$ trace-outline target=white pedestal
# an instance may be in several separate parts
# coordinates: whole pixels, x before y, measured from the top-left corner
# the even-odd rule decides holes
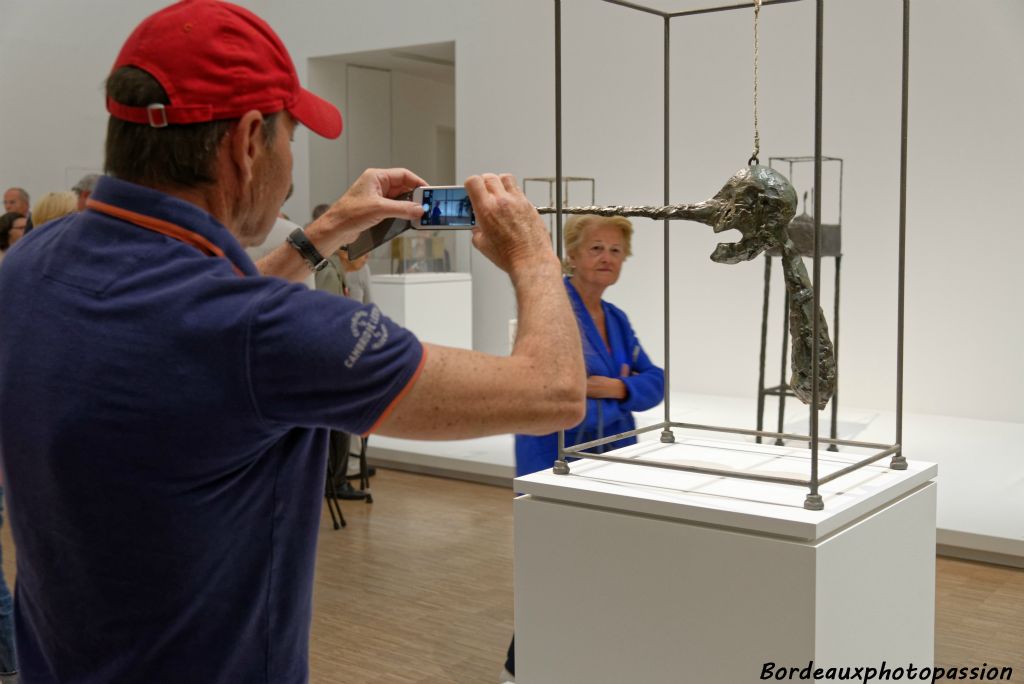
[[[472,279],[469,273],[415,273],[398,275],[375,275],[371,277],[374,300],[385,314],[396,322],[415,333],[421,341],[447,346],[472,349]]]
[[[913,461],[907,471],[891,471],[884,465],[869,466],[821,488],[826,510],[815,513],[802,508],[805,488],[590,461],[574,462],[569,476],[543,471],[516,480],[516,490],[526,494],[515,501],[516,675],[523,684],[607,683],[638,682],[649,684],[689,682],[735,684],[760,681],[765,663],[804,669],[813,660],[816,667],[931,667],[933,657],[936,466]],[[758,460],[756,471],[793,471],[797,462],[807,467],[807,450],[703,440],[671,445],[641,444],[616,453],[642,458],[710,463],[718,467],[736,467],[737,460]],[[842,467],[843,455],[822,454],[821,474]]]

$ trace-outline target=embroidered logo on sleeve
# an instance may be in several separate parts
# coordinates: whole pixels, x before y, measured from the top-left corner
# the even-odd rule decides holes
[[[388,331],[386,326],[382,324],[382,316],[378,306],[373,306],[369,311],[363,310],[358,311],[352,318],[350,327],[353,337],[357,340],[354,347],[344,363],[345,367],[353,368],[368,347],[372,350],[377,350],[384,346],[388,338]]]

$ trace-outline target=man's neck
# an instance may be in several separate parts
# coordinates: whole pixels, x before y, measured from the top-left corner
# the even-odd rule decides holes
[[[231,218],[227,202],[222,193],[213,188],[165,188],[155,188],[162,192],[192,204],[209,213],[233,232]]]
[[[245,237],[240,229],[241,223],[238,217],[235,204],[230,199],[228,192],[214,184],[214,185],[191,188],[169,187],[154,187],[154,189],[189,203],[207,212],[228,229],[243,247],[247,246]]]

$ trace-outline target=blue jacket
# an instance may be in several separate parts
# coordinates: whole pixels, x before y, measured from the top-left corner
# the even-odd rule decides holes
[[[664,398],[664,371],[652,363],[640,344],[625,313],[617,307],[602,300],[610,349],[606,347],[596,325],[569,279],[565,279],[566,288],[580,329],[587,374],[618,378],[626,384],[627,396],[624,400],[587,398],[587,414],[580,424],[566,431],[565,442],[568,446],[635,429],[635,423],[632,412],[646,410],[659,404]],[[519,476],[551,467],[557,456],[557,433],[540,436],[515,435],[516,475]],[[605,451],[637,443],[634,436],[597,448]],[[627,365],[631,371],[626,377],[621,376],[622,365]]]

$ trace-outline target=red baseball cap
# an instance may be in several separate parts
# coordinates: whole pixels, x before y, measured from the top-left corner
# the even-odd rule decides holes
[[[142,69],[155,78],[168,94],[170,103],[145,106],[129,106],[107,99],[107,111],[117,119],[159,127],[171,124],[190,124],[237,118],[254,109],[268,115],[285,110],[314,132],[326,138],[337,138],[342,132],[341,114],[334,105],[301,87],[292,60],[280,39],[267,23],[246,9],[221,0],[183,0],[148,17],[129,36],[115,62],[112,72],[126,65]]]

